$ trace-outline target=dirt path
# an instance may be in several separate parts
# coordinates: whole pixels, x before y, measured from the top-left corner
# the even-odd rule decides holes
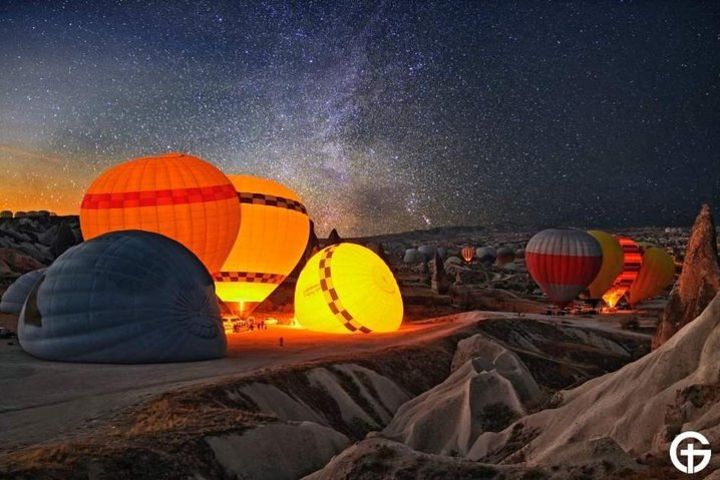
[[[424,342],[449,335],[455,331],[496,314],[473,312],[405,326],[399,331],[391,334],[355,335],[324,335],[286,327],[275,326],[263,331],[229,335],[229,356],[221,360],[187,363],[144,365],[108,365],[74,364],[40,361],[24,353],[19,346],[0,342],[0,451],[20,446],[59,438],[87,427],[123,408],[143,401],[153,395],[179,387],[252,373],[262,369],[355,354],[362,355],[386,348]],[[283,336],[284,346],[280,348],[278,339]]]

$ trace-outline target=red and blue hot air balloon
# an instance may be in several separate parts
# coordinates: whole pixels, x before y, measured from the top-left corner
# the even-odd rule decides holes
[[[602,250],[598,241],[585,231],[570,229],[547,229],[538,233],[530,239],[525,250],[525,257],[528,270],[531,276],[550,300],[562,308],[566,306],[582,292],[593,280],[600,269],[602,262]]]

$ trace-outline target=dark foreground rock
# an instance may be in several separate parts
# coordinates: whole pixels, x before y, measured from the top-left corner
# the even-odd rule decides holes
[[[707,306],[720,290],[720,268],[718,261],[716,231],[710,207],[704,203],[696,219],[688,242],[681,273],[671,293],[667,304],[653,341],[653,349],[658,348],[669,340],[675,333],[697,317]]]

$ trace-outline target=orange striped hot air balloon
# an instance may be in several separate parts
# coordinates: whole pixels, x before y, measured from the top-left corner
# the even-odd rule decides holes
[[[310,235],[310,221],[305,208],[297,194],[290,189],[273,180],[245,175],[229,175],[240,203],[242,222],[232,249],[220,271],[215,274],[216,293],[233,311],[246,318],[259,303],[266,299],[296,266],[304,252]]]
[[[106,170],[90,185],[82,201],[80,212],[80,223],[84,239],[88,240],[108,232],[124,230],[142,230],[158,233],[177,241],[194,253],[211,273],[219,270],[228,254],[237,235],[240,221],[240,206],[230,180],[219,170],[210,164],[196,157],[179,153],[169,153],[163,155],[134,159]]]
[[[606,293],[602,297],[606,304],[612,308],[617,304],[628,291],[635,280],[638,276],[642,265],[642,254],[640,248],[635,241],[629,238],[619,236],[617,238],[623,250],[623,269]]]
[[[632,307],[661,293],[673,281],[675,272],[675,265],[673,257],[664,249],[656,247],[650,247],[645,249],[642,258],[642,266],[637,277],[630,287],[628,295],[628,301]]]
[[[474,248],[470,246],[465,246],[467,247],[462,248],[461,253],[462,256],[465,261],[465,262],[470,263],[473,259],[475,255],[475,248]]]

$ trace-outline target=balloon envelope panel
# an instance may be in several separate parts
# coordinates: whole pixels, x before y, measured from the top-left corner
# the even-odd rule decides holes
[[[624,255],[622,247],[616,238],[608,233],[596,230],[592,230],[587,232],[596,239],[600,245],[602,250],[602,264],[600,270],[593,281],[588,287],[588,298],[593,299],[600,299],[602,296],[611,286],[623,269]]]
[[[229,175],[240,201],[242,222],[232,248],[220,271],[215,274],[217,294],[225,302],[241,302],[245,305],[256,305],[264,300],[285,278],[294,269],[304,252],[310,235],[310,221],[304,206],[295,192],[273,180],[250,176]]]
[[[392,273],[386,264],[371,250],[356,244],[343,243],[323,249],[311,258],[301,273],[296,286],[295,297],[295,313],[297,321],[305,328],[310,330],[334,333],[371,332],[389,332],[397,330],[402,322],[403,310],[403,302],[398,286]]]
[[[7,313],[19,314],[26,299],[36,283],[42,276],[45,270],[44,268],[29,272],[17,278],[8,288],[3,294],[0,304],[0,311]]]
[[[628,296],[629,303],[634,306],[661,293],[673,281],[675,272],[675,265],[673,257],[664,249],[656,247],[650,247],[645,250],[642,257],[642,265],[639,274],[629,289]]]
[[[568,229],[548,229],[540,232],[531,238],[525,249],[526,264],[529,272],[533,278],[550,300],[562,307],[568,304],[589,285],[599,270],[602,262],[602,251],[600,245],[594,238],[584,231]]]
[[[36,283],[20,315],[18,335],[21,346],[29,353],[42,359],[77,362],[124,363],[147,363],[198,360],[223,357],[227,348],[211,276],[191,252],[175,241],[154,233],[139,231],[124,231],[103,235],[72,248],[59,257],[46,271],[44,277]]]
[[[162,234],[179,242],[192,251],[205,265],[210,273],[219,270],[231,249],[237,235],[240,219],[240,207],[232,184],[222,172],[210,164],[194,156],[174,153],[135,159],[116,166],[102,173],[90,186],[82,202],[80,216],[81,230],[86,240],[111,231],[132,230],[143,230]]]
[[[608,290],[604,293],[602,297],[606,304],[613,308],[619,302],[628,291],[636,279],[640,271],[642,263],[642,255],[639,245],[633,240],[626,237],[616,237],[623,251],[623,267],[621,272]]]

